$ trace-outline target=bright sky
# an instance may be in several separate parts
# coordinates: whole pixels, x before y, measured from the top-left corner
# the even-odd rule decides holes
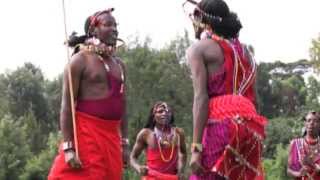
[[[320,32],[320,15],[319,10],[320,0],[226,0],[231,10],[237,12],[244,27],[241,32],[240,39],[244,42],[255,46],[257,60],[269,62],[279,60],[287,62],[309,57],[309,50],[312,38],[316,38]],[[1,39],[0,47],[1,51],[0,74],[8,69],[13,70],[27,61],[32,62],[43,70],[46,77],[53,78],[63,71],[63,67],[67,63],[65,46],[63,46],[64,32],[61,0],[3,0],[0,4],[0,21],[2,25],[0,29]],[[85,18],[96,11],[109,7],[115,7],[114,15],[119,23],[118,29],[122,38],[127,40],[139,34],[142,40],[147,35],[151,37],[153,47],[161,47],[179,35],[183,35],[184,28],[188,30],[193,38],[192,24],[182,10],[182,4],[184,0],[82,0],[66,0],[67,22],[69,33],[74,30],[82,34]]]

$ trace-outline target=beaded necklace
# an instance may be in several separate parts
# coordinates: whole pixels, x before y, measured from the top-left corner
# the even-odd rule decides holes
[[[319,154],[320,150],[320,143],[319,138],[318,136],[316,140],[312,142],[307,142],[309,141],[305,138],[300,138],[297,143],[298,149],[298,158],[301,165],[305,164],[305,157],[314,161],[317,155]]]
[[[116,63],[119,67],[120,71],[121,83],[120,93],[123,93],[124,87],[124,71],[121,64],[120,64],[119,60],[115,60],[114,51],[115,53],[115,47],[111,46],[101,46],[102,44],[99,39],[93,37],[93,38],[88,39],[87,43],[83,44],[78,44],[77,47],[79,47],[80,50],[88,51],[96,54],[101,62],[102,62],[107,72],[110,72],[110,67],[104,60],[103,56],[107,56],[110,57],[113,62],[117,62]]]
[[[176,131],[171,128],[170,127],[170,132],[169,134],[165,133],[157,128],[156,126],[154,129],[154,131],[156,138],[157,143],[162,161],[167,162],[171,161],[173,157],[175,143],[174,142],[175,132]],[[164,156],[162,149],[163,147],[161,146],[171,146],[171,151],[169,157],[166,159]]]
[[[320,149],[319,136],[316,140],[311,142],[306,139],[308,138],[304,138],[304,149],[305,155],[309,156],[311,159],[315,159],[314,158],[319,152]]]
[[[243,94],[249,88],[251,84],[254,80],[256,75],[257,67],[255,60],[251,52],[248,54],[249,58],[248,59],[250,66],[249,72],[248,74],[246,70],[241,59],[241,56],[238,52],[236,48],[235,43],[236,39],[230,39],[232,40],[225,39],[213,33],[211,33],[209,37],[214,40],[219,41],[223,41],[227,43],[232,50],[233,52],[234,57],[233,80],[233,94]],[[240,79],[238,76],[240,71],[242,71],[242,78]],[[242,54],[243,57],[245,55],[243,54]]]

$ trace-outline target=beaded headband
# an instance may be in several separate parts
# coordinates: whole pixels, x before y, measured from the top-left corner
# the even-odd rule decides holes
[[[202,17],[200,18],[204,17],[208,19],[212,19],[210,20],[221,22],[223,18],[219,16],[215,16],[205,12],[201,9],[199,7],[199,3],[193,0],[187,0],[182,4],[184,5],[182,5],[185,12],[186,12],[185,7],[185,6],[188,2],[195,6],[195,8],[193,12],[194,13],[189,13],[189,17],[195,16]],[[192,21],[196,21],[198,20],[192,19]]]
[[[156,103],[153,108],[153,111],[152,109],[153,114],[155,114],[157,109],[162,106],[164,107],[166,111],[170,111],[169,110],[168,106],[166,102],[159,102],[161,103]]]
[[[109,14],[113,12],[114,10],[114,8],[108,8],[108,9],[101,11],[99,11],[95,13],[91,16],[90,17],[89,29],[88,32],[92,32],[93,28],[97,26],[98,26],[99,23],[98,18],[100,15],[107,13],[105,14]]]

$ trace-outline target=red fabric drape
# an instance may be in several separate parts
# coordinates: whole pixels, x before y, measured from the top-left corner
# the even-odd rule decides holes
[[[146,176],[144,176],[140,179],[143,180],[178,180],[178,176],[170,174],[164,174],[153,170],[149,170],[148,173],[148,175]]]
[[[120,144],[120,134],[119,132],[120,120],[105,120],[80,112],[76,113],[79,150],[79,154],[82,164],[82,168],[77,170],[71,168],[65,163],[64,156],[64,152],[60,149],[51,169],[48,178],[50,180],[121,180],[122,174],[122,158]]]
[[[242,65],[239,64],[237,65],[234,53],[231,47],[226,40],[223,39],[217,36],[213,35],[212,38],[214,40],[219,44],[223,51],[224,57],[224,67],[226,71],[225,88],[226,86],[226,94],[233,94],[234,88],[234,83],[236,84],[235,88],[238,90],[240,83],[243,79],[243,77],[244,77],[248,78],[250,73],[251,73],[249,61],[243,54],[243,52],[238,52],[240,61]],[[250,84],[246,90],[247,91],[244,91],[242,95],[248,98],[251,102],[255,103],[255,92],[253,84],[255,82],[255,78],[253,78],[250,82]],[[236,64],[238,67],[238,74],[236,78],[236,83],[234,81],[235,72],[234,71]],[[239,40],[235,42],[240,46],[241,46]]]

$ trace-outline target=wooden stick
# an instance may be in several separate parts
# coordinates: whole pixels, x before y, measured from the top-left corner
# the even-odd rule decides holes
[[[68,81],[70,97],[70,101],[72,117],[73,129],[73,133],[75,149],[76,157],[79,161],[80,162],[81,162],[79,156],[78,146],[77,129],[76,124],[75,109],[74,100],[73,87],[72,80],[71,65],[71,61],[69,49],[68,44],[69,43],[66,43],[67,56],[68,62]],[[66,42],[67,42],[68,38],[67,32],[66,13],[65,4],[64,0],[62,0],[63,11],[64,25],[65,36]]]

